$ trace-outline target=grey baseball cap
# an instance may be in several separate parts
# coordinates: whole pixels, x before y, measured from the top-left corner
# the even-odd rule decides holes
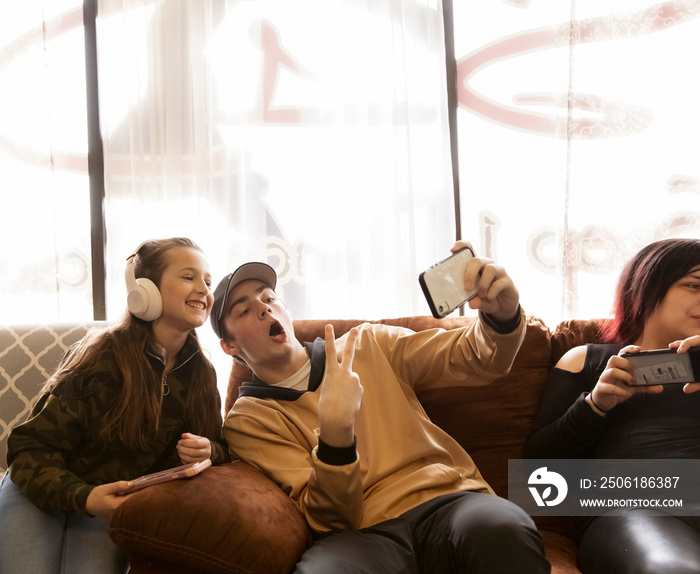
[[[242,265],[233,272],[225,276],[217,286],[214,292],[214,302],[211,313],[210,320],[212,328],[217,336],[222,340],[224,331],[222,325],[226,310],[226,301],[230,293],[236,286],[245,281],[252,280],[258,280],[275,289],[277,280],[277,276],[273,268],[265,263],[257,262],[250,262]]]

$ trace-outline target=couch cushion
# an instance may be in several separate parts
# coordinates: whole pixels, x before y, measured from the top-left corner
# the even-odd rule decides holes
[[[580,574],[580,570],[576,567],[577,561],[577,542],[566,536],[545,530],[540,532],[545,546],[545,554],[552,567],[552,574]]]
[[[604,319],[572,319],[560,322],[555,328],[552,337],[552,365],[554,366],[563,355],[571,348],[589,343],[601,343],[602,339],[599,332],[599,327]]]
[[[247,464],[237,461],[208,469],[195,477],[152,486],[134,494],[114,512],[110,521],[110,534],[115,543],[134,553],[178,564],[182,567],[209,573],[289,574],[311,541],[309,529],[293,502],[272,482]]]

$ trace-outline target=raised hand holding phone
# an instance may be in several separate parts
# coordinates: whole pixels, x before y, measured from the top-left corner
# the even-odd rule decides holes
[[[443,318],[472,298],[476,296],[477,292],[474,283],[469,291],[465,287],[465,272],[469,261],[475,257],[474,253],[470,246],[465,246],[453,251],[451,256],[437,263],[419,275],[419,282],[434,317]]]
[[[435,318],[443,318],[462,305],[468,302],[470,308],[477,309],[494,316],[496,319],[506,321],[514,317],[518,310],[519,300],[519,292],[503,267],[486,258],[477,258],[470,243],[460,241],[453,244],[451,256],[439,262],[420,274],[419,281],[432,313]]]
[[[493,260],[485,258],[476,258],[468,263],[465,273],[465,280],[468,287],[471,277],[478,275],[477,295],[469,300],[469,308],[484,312],[501,321],[507,321],[514,318],[519,309],[519,293],[512,279],[501,265],[496,264]]]

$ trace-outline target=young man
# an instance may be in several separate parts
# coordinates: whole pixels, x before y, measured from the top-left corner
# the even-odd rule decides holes
[[[467,453],[453,439],[425,416],[414,391],[438,381],[443,385],[481,385],[507,374],[524,336],[525,322],[516,287],[503,268],[488,260],[476,258],[467,263],[464,286],[470,291],[478,279],[478,295],[469,305],[480,310],[479,320],[465,329],[413,332],[403,328],[364,324],[335,341],[332,326],[326,326],[325,339],[302,345],[295,339],[291,315],[275,293],[276,274],[264,263],[247,263],[223,279],[216,289],[211,322],[225,352],[245,362],[254,373],[254,380],[241,386],[239,398],[225,420],[224,431],[232,452],[273,479],[298,505],[317,537],[297,566],[295,574],[358,573],[544,573],[550,570],[536,526],[520,508],[494,495]]]

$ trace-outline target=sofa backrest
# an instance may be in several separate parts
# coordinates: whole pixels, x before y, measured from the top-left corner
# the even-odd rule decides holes
[[[0,474],[6,469],[7,439],[12,428],[26,419],[39,395],[43,385],[53,372],[69,347],[83,337],[89,328],[106,326],[107,322],[87,322],[85,323],[58,323],[39,325],[0,326]]]
[[[484,475],[499,494],[507,495],[507,458],[521,457],[523,447],[535,417],[540,394],[550,370],[562,354],[571,347],[588,342],[597,342],[597,320],[571,320],[560,323],[552,331],[542,320],[529,316],[526,336],[509,375],[485,387],[450,388],[425,391],[419,398],[433,421],[452,434],[472,456]],[[69,347],[83,337],[90,327],[107,327],[106,322],[36,324],[35,325],[0,326],[0,473],[6,469],[6,440],[12,428],[27,417],[43,386]],[[449,329],[464,326],[475,320],[471,317],[450,317],[440,320],[427,316],[415,316],[372,321],[405,327],[417,331],[438,327]],[[297,337],[305,342],[322,336],[325,325],[331,322],[338,337],[365,320],[301,320],[294,323]],[[234,360],[225,405],[227,412],[239,394],[237,389],[241,382],[250,378],[250,369]]]
[[[590,343],[601,343],[599,327],[604,319],[573,319],[560,322],[555,328],[552,334],[552,365],[555,365],[561,356],[569,350],[574,347]]]

